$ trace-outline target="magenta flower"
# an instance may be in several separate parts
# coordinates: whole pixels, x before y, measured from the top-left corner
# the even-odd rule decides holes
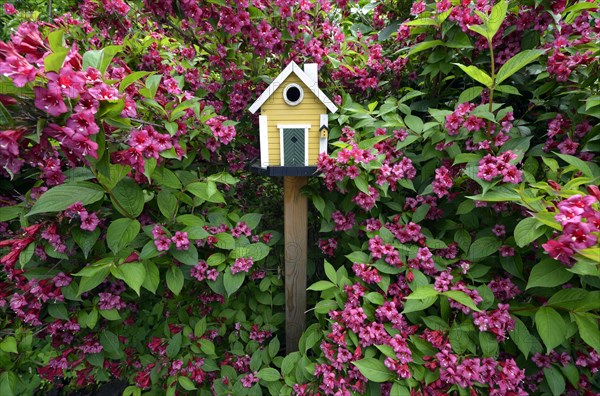
[[[6,15],[14,15],[18,12],[14,6],[13,4],[7,2],[5,3],[4,4],[4,11]]]
[[[56,117],[68,111],[58,88],[53,84],[49,82],[48,88],[38,87],[34,87],[34,90],[36,98],[34,103],[37,108],[44,111],[53,116]]]
[[[567,265],[571,264],[572,258],[574,251],[570,248],[562,243],[558,241],[550,239],[546,244],[542,244],[543,249],[553,258]]]
[[[14,47],[0,41],[0,74],[1,74],[12,79],[15,86],[22,87],[29,82],[34,81],[37,73],[37,69],[18,53],[16,52]]]
[[[189,248],[189,241],[187,232],[177,231],[173,237],[171,239],[173,243],[175,243],[177,251],[178,250],[188,250]]]
[[[72,114],[70,118],[66,122],[67,126],[74,130],[74,131],[83,135],[87,136],[98,133],[99,127],[95,121],[94,114],[90,111],[85,111],[81,112]]]

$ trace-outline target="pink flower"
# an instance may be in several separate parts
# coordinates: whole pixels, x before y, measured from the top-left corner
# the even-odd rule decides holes
[[[51,81],[60,89],[61,93],[68,97],[73,99],[78,97],[83,90],[86,82],[85,75],[81,72],[74,71],[70,65],[66,65],[58,72],[60,73],[51,72],[47,74],[49,80]]]
[[[81,223],[80,227],[82,230],[93,231],[95,230],[99,223],[99,219],[95,213],[87,214],[89,213],[85,212],[85,217],[83,213],[80,217],[81,219]]]
[[[173,243],[175,243],[177,251],[178,250],[188,250],[189,248],[189,241],[187,232],[177,231],[173,237],[171,239]]]
[[[4,11],[6,15],[14,15],[18,12],[14,6],[13,5],[13,4],[7,2],[5,3],[4,4]]]
[[[238,273],[241,272],[249,272],[250,269],[254,263],[253,262],[252,258],[237,258],[231,268],[231,272],[233,275]]]
[[[546,244],[542,244],[543,249],[553,258],[560,261],[565,264],[569,265],[572,261],[572,256],[574,251],[567,246],[560,242],[555,240],[550,239]]]
[[[51,115],[56,117],[68,111],[58,88],[53,84],[49,82],[48,88],[38,87],[34,87],[34,91],[36,99],[34,103],[37,108],[46,112]]]

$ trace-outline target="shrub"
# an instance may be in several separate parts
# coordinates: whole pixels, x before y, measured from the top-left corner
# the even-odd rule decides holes
[[[1,394],[47,393],[50,388],[88,389],[117,377],[130,385],[124,394],[330,394],[573,394],[598,392],[599,229],[598,150],[598,11],[596,2],[415,2],[405,9],[396,2],[279,2],[275,4],[234,2],[103,2],[85,0],[76,14],[59,17],[51,23],[23,23],[0,48],[0,159],[2,178],[0,307],[4,310],[0,346]],[[288,59],[318,62],[328,91],[341,108],[330,118],[332,155],[319,158],[320,176],[305,189],[315,208],[312,219],[325,260],[313,253],[312,315],[297,352],[284,355],[278,338],[285,332],[280,223],[281,188],[277,182],[250,174],[247,167],[257,156],[257,120],[247,113],[246,106]]]

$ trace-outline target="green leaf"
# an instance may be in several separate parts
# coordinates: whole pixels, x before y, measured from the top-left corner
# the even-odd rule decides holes
[[[533,267],[530,274],[526,288],[527,289],[534,287],[555,287],[564,284],[574,275],[566,269],[564,265],[552,259],[545,259]]]
[[[525,50],[517,54],[508,60],[500,69],[496,75],[496,85],[499,85],[505,80],[527,65],[535,60],[545,52],[545,50],[531,49],[529,50]]]
[[[136,217],[140,215],[144,207],[144,195],[140,186],[134,181],[132,179],[126,178],[119,182],[112,191],[111,198],[115,208],[123,215],[129,217]]]
[[[151,261],[144,261],[145,271],[145,275],[144,280],[142,284],[143,287],[155,295],[157,289],[160,282],[160,273],[155,263]]]
[[[171,266],[166,274],[166,280],[168,288],[176,295],[178,295],[182,289],[184,284],[184,277],[182,272],[179,268],[175,266]]]
[[[413,213],[412,216],[412,220],[414,223],[418,223],[422,221],[426,216],[430,209],[430,205],[428,204],[423,204],[417,208]]]
[[[137,220],[126,218],[122,218],[114,221],[108,227],[106,239],[108,247],[115,255],[135,239],[135,237],[139,234],[140,228],[140,224]]]
[[[468,66],[458,63],[452,63],[458,66],[468,75],[475,80],[489,88],[491,88],[493,84],[493,80],[487,73],[473,65]]]
[[[374,358],[365,358],[360,360],[352,362],[367,379],[371,381],[380,383],[382,382],[386,382],[392,379],[393,375],[387,368],[382,361]]]
[[[499,85],[495,87],[495,91],[504,93],[509,94],[521,96],[521,94],[517,88],[511,85]]]
[[[44,58],[44,70],[47,72],[54,72],[58,73],[62,67],[65,59],[69,52],[69,49],[63,48],[49,55]]]
[[[160,211],[167,220],[170,221],[172,220],[175,214],[175,211],[177,207],[177,199],[174,194],[167,190],[161,190],[157,196],[157,203]]]
[[[170,251],[174,258],[180,262],[187,265],[193,266],[198,263],[198,252],[196,246],[192,244],[190,244],[187,250],[177,250],[173,245]]]
[[[424,125],[423,121],[419,117],[412,115],[407,115],[404,117],[404,121],[407,127],[416,133],[420,135],[423,130],[423,125]]]
[[[582,289],[576,288],[570,288],[566,289],[562,289],[557,292],[548,300],[547,305],[557,308],[560,308],[570,310],[576,310],[581,306],[581,302],[584,302],[591,294],[587,291]]]
[[[17,387],[18,377],[11,371],[5,371],[0,374],[0,394],[5,395],[17,395]]]
[[[370,194],[368,189],[369,185],[367,180],[367,176],[364,174],[360,174],[355,180],[354,178],[354,183],[358,189],[362,192],[366,194]]]
[[[75,228],[72,231],[72,235],[75,242],[81,249],[86,259],[89,254],[95,245],[101,233],[100,228],[97,228],[93,231],[88,231]]]
[[[466,197],[473,200],[481,201],[490,202],[506,202],[517,201],[521,199],[520,195],[513,189],[502,186],[498,186],[484,194],[482,194],[471,196]]]
[[[146,268],[143,263],[137,262],[133,262],[129,263],[125,263],[117,267],[112,267],[111,272],[115,277],[122,280],[138,294],[139,297],[140,293],[140,289],[145,280],[146,274]]]
[[[203,317],[195,324],[194,329],[194,335],[197,337],[201,337],[205,333],[207,328],[207,324],[206,317]]]
[[[223,281],[226,292],[229,297],[236,292],[242,285],[245,279],[245,272],[240,272],[235,274],[231,274],[231,270],[229,268],[224,274]]]
[[[109,310],[101,310],[99,311],[101,316],[108,320],[113,321],[120,320],[121,318],[120,314],[119,313],[116,309],[111,309]]]
[[[120,342],[118,338],[114,333],[109,330],[105,330],[100,333],[100,337],[99,339],[100,343],[103,347],[104,351],[112,355],[120,355]]]
[[[262,214],[254,213],[250,213],[246,214],[240,218],[239,222],[243,222],[252,230],[254,230],[258,225],[259,224],[262,217]]]
[[[532,347],[531,338],[532,337],[524,323],[519,319],[515,317],[515,325],[514,329],[510,333],[510,338],[515,344],[519,349],[526,359]]]
[[[169,358],[173,358],[177,356],[181,348],[182,340],[182,332],[180,332],[176,334],[170,339],[166,349],[166,353]]]
[[[577,312],[572,315],[575,319],[581,338],[585,342],[595,350],[600,352],[600,333],[598,323],[598,317],[589,313],[583,313]]]
[[[333,283],[328,281],[321,280],[314,283],[306,289],[309,290],[318,291],[322,291],[330,289],[335,287],[337,286]]]
[[[40,196],[33,206],[31,210],[27,215],[28,216],[40,213],[55,212],[64,210],[76,202],[80,202],[84,205],[92,204],[104,198],[104,192],[99,185],[88,182],[75,182],[73,183],[67,183],[53,187]]]
[[[17,343],[15,337],[11,336],[7,336],[0,344],[0,350],[4,351],[5,352],[18,354]]]
[[[505,19],[508,8],[508,1],[504,0],[499,0],[497,4],[494,5],[486,22],[487,26],[487,38],[491,41],[494,37],[498,31],[501,25]]]
[[[108,275],[110,271],[110,267],[113,263],[108,263],[97,266],[93,265],[85,268],[91,271],[82,276],[82,278],[79,283],[78,296],[85,292],[91,290],[97,286],[105,280]],[[80,273],[84,271],[82,270]]]
[[[121,81],[119,85],[119,92],[122,93],[129,86],[135,82],[148,75],[152,73],[153,72],[141,71],[136,71],[124,77]]]
[[[55,52],[59,51],[63,49],[64,49],[64,38],[63,40],[64,33],[64,29],[57,29],[59,30],[55,30],[48,34],[48,42],[52,51]]]
[[[548,352],[555,348],[565,341],[567,334],[567,327],[562,317],[553,308],[547,307],[540,307],[535,315],[535,322],[536,328],[542,340],[546,346]]]
[[[179,376],[178,379],[179,384],[186,390],[189,391],[197,389],[192,381],[192,380],[185,376]]]
[[[481,311],[475,304],[471,297],[465,293],[461,291],[454,290],[450,290],[442,293],[441,294],[452,299],[453,300],[461,304],[466,306],[472,310],[477,312]]]
[[[427,41],[419,43],[415,45],[409,50],[408,55],[409,56],[426,50],[434,47],[441,46],[439,45],[444,46],[445,45],[443,41],[439,40],[430,40],[432,41]],[[410,25],[410,22],[406,23]],[[415,22],[417,21],[413,21],[411,22]]]
[[[281,374],[276,369],[268,367],[262,369],[258,372],[257,377],[262,380],[269,382],[277,381],[281,378]]]
[[[484,357],[497,357],[499,350],[499,345],[497,340],[495,336],[488,332],[479,332],[479,343]]]
[[[469,102],[478,97],[482,92],[484,88],[480,86],[474,86],[476,87],[471,87],[462,92],[459,97],[458,102],[458,103],[462,103]]]
[[[544,373],[546,381],[548,385],[553,396],[558,396],[563,395],[566,388],[566,384],[563,376],[561,372],[554,366],[549,366],[551,367],[544,368]]]
[[[153,174],[154,182],[155,184],[178,190],[181,188],[181,183],[176,174],[167,168],[159,167]]]
[[[215,244],[216,247],[227,250],[231,250],[235,248],[235,241],[233,237],[229,234],[225,233],[220,233],[213,236],[217,238],[217,242]]]
[[[532,217],[528,217],[520,221],[514,229],[514,233],[515,241],[519,247],[523,247],[531,243],[536,240],[545,233],[545,228],[536,218]]]
[[[502,245],[502,242],[495,237],[483,237],[475,240],[471,245],[467,257],[469,260],[473,261],[487,257],[494,253],[498,252],[498,248]]]
[[[405,297],[407,300],[416,299],[424,299],[432,297],[437,297],[440,293],[434,289],[433,286],[422,286],[420,287],[419,287],[409,295]]]
[[[586,162],[576,157],[569,155],[557,153],[555,154],[569,164],[572,165],[575,171],[580,171],[586,176],[591,178],[595,177],[591,169]]]
[[[65,320],[69,320],[69,317],[67,309],[65,304],[63,303],[49,303],[48,306],[48,312],[53,318]]]

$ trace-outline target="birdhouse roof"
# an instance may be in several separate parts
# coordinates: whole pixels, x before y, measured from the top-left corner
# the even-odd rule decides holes
[[[334,113],[337,111],[337,107],[333,103],[318,87],[318,81],[314,81],[293,61],[288,64],[288,65],[275,79],[250,107],[250,112],[254,114],[282,84],[293,72],[314,94],[327,108],[330,112]]]

